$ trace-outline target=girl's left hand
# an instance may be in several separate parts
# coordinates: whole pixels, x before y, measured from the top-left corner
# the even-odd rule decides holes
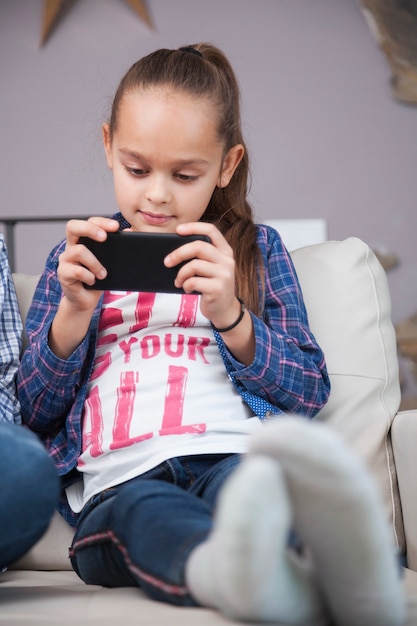
[[[218,328],[224,328],[230,325],[238,318],[241,307],[235,293],[235,263],[232,249],[218,229],[212,224],[203,222],[181,223],[177,228],[177,233],[181,235],[205,235],[210,238],[211,243],[200,241],[185,244],[175,250],[166,257],[165,262],[166,267],[173,267],[181,262],[188,261],[179,271],[175,283],[176,287],[183,288],[186,293],[190,293],[194,291],[201,293],[201,301],[200,306],[202,314]]]

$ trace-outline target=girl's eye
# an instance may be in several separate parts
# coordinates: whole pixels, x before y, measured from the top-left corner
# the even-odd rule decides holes
[[[134,168],[126,167],[126,170],[132,175],[137,177],[142,176],[147,172],[143,169]]]
[[[183,182],[192,182],[198,179],[198,176],[192,175],[180,174],[178,174],[176,175],[179,180]]]

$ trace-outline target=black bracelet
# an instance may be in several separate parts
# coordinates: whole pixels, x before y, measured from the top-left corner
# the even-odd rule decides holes
[[[244,304],[242,300],[240,298],[236,298],[239,300],[241,306],[241,310],[239,315],[237,319],[234,323],[229,326],[225,328],[218,328],[211,322],[212,329],[220,333],[224,333],[229,331],[235,328],[242,320],[246,309]]]

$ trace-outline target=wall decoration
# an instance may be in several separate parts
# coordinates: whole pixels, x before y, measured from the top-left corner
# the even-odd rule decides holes
[[[405,103],[417,105],[417,0],[359,0],[359,4],[367,21],[372,34],[387,57],[392,72],[391,85],[393,94],[396,98]]]
[[[40,44],[41,48],[46,42],[57,23],[59,18],[62,17],[64,8],[68,9],[74,2],[74,0],[44,0],[41,34]],[[128,3],[140,18],[151,28],[153,28],[152,20],[151,19],[146,6],[145,0],[127,0]]]

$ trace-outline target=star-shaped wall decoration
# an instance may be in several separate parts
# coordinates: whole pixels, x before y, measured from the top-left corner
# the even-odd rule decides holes
[[[40,42],[41,47],[45,44],[53,28],[57,22],[64,4],[68,6],[68,0],[44,0],[43,16],[42,21],[41,39]],[[144,0],[126,0],[141,19],[151,28],[154,28],[150,17]]]

